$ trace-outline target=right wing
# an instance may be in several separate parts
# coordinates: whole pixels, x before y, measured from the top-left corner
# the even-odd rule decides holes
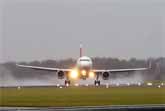
[[[16,66],[26,68],[34,69],[39,70],[52,71],[59,72],[57,71],[69,72],[73,69],[66,69],[56,68],[52,68],[44,67],[34,66],[24,65],[16,64]]]
[[[148,68],[134,68],[130,69],[117,69],[103,70],[93,70],[94,72],[98,73],[107,72],[114,73],[117,72],[115,73],[124,72],[129,72],[140,71],[144,71],[150,69]]]
[[[99,73],[105,72],[116,73],[129,72],[141,71],[145,71],[151,69],[151,62],[149,62],[149,67],[143,68],[136,68],[122,69],[116,69],[102,70],[93,70],[94,72]]]

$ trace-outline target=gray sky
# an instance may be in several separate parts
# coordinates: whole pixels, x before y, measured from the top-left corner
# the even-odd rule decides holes
[[[77,58],[79,55],[79,43],[82,42],[84,47],[84,54],[93,57],[99,56],[100,57],[116,57],[121,58],[128,59],[132,57],[136,57],[140,59],[151,57],[156,57],[165,56],[165,38],[164,40],[165,32],[165,2],[162,0],[0,0],[0,41],[2,44],[0,47],[1,56],[0,59],[2,61],[27,61],[49,59],[54,59]]]

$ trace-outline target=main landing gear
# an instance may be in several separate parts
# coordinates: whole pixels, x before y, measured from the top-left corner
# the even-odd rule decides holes
[[[98,80],[99,78],[99,74],[96,75],[96,80],[94,82],[95,86],[100,86],[100,80]]]
[[[65,80],[65,86],[69,86],[71,82],[69,81],[71,80]]]
[[[100,81],[99,80],[95,80],[94,82],[95,86],[100,86]]]
[[[69,79],[69,75],[67,75],[66,78],[65,82],[65,86],[69,86],[71,83]]]

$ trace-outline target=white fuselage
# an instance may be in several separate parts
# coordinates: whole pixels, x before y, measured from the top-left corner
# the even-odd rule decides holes
[[[88,77],[90,72],[92,68],[92,62],[91,58],[90,58],[86,56],[82,56],[84,57],[80,57],[77,61],[77,65],[76,66],[80,75],[80,78],[84,78],[84,79]]]
[[[80,69],[91,69],[92,67],[92,62],[91,58],[90,58],[86,56],[82,56],[84,57],[80,57],[77,61],[77,68]]]

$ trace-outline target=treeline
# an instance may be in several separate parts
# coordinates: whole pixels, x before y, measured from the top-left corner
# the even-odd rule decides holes
[[[149,73],[148,76],[153,79],[158,80],[164,80],[165,78],[165,58],[152,58],[145,60],[141,60],[134,58],[133,58],[129,60],[123,60],[115,58],[103,58],[95,57],[97,58],[92,58],[93,64],[93,68],[96,69],[111,69],[128,68],[134,68],[147,67],[149,66],[149,62],[151,62],[152,69],[147,73]],[[40,70],[35,71],[32,69],[19,68],[16,66],[16,62],[8,62],[1,65],[1,66],[5,67],[5,69],[7,72],[8,73],[10,72],[14,77],[21,78],[27,78],[36,77],[36,78],[42,75],[53,75],[51,74],[55,72],[43,71],[38,71]],[[75,66],[76,60],[72,59],[68,59],[64,60],[58,60],[60,61],[52,60],[35,61],[29,62],[19,62],[18,64],[32,65],[37,66],[51,67],[66,68],[72,68]],[[3,72],[4,74],[6,73],[4,72]]]

